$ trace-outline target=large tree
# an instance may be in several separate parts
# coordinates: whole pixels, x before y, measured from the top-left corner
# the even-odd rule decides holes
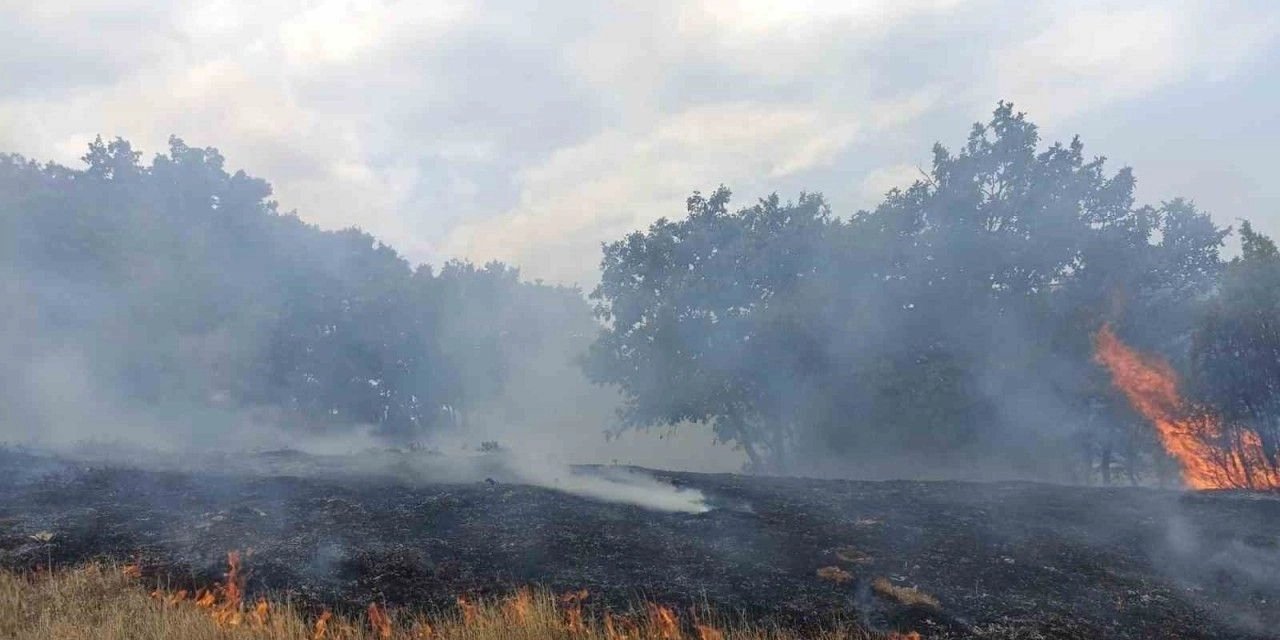
[[[808,339],[816,333],[806,326],[805,282],[824,269],[821,240],[836,223],[820,197],[804,195],[795,203],[782,203],[776,196],[735,213],[728,212],[729,191],[721,187],[708,198],[696,193],[687,202],[688,216],[682,221],[658,220],[644,233],[638,232],[605,247],[601,283],[591,295],[598,315],[608,327],[591,349],[584,364],[592,380],[620,385],[627,400],[621,414],[624,426],[674,425],[684,421],[711,422],[719,439],[741,445],[756,467],[777,467],[784,458],[791,430],[808,407],[806,380],[825,374],[824,348]]]
[[[1241,226],[1242,253],[1228,265],[1217,292],[1196,327],[1191,356],[1194,389],[1199,399],[1221,416],[1230,438],[1240,437],[1243,431],[1252,431],[1260,437],[1264,454],[1273,468],[1280,469],[1280,307],[1280,254],[1274,242],[1245,222]]]
[[[795,470],[797,460],[869,458],[880,452],[920,452],[935,459],[950,455],[956,465],[972,464],[983,455],[1036,474],[1046,467],[1046,451],[1057,453],[1079,437],[1094,437],[1107,458],[1122,434],[1095,433],[1100,425],[1127,424],[1114,416],[1126,410],[1091,360],[1091,335],[1106,320],[1152,338],[1171,326],[1189,329],[1184,308],[1176,322],[1153,323],[1146,316],[1212,281],[1223,232],[1183,200],[1156,207],[1134,206],[1134,178],[1128,168],[1108,175],[1103,159],[1087,157],[1079,140],[1040,149],[1036,126],[1003,102],[988,123],[975,126],[958,153],[936,145],[931,170],[913,185],[891,191],[880,206],[842,220],[831,215],[821,196],[806,194],[790,204],[771,197],[752,207],[730,213],[727,189],[690,198],[683,220],[664,220],[605,247],[601,283],[593,293],[597,315],[607,324],[586,365],[592,379],[620,386],[626,399],[623,426],[706,422],[719,437],[742,446],[757,467]]]

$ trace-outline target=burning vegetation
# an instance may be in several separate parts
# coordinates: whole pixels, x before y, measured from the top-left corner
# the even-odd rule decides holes
[[[1273,490],[1280,489],[1280,475],[1274,461],[1265,451],[1259,434],[1242,424],[1226,428],[1222,419],[1209,408],[1191,404],[1180,395],[1178,376],[1170,365],[1158,357],[1141,354],[1121,341],[1109,324],[1096,333],[1096,357],[1109,371],[1116,387],[1139,413],[1154,426],[1165,451],[1178,462],[1184,484],[1193,489],[1228,489],[1232,488]]]
[[[340,615],[326,609],[311,613],[288,602],[271,602],[263,597],[249,604],[242,599],[239,557],[234,552],[229,554],[226,581],[193,596],[185,590],[154,589],[147,599],[136,564],[117,569],[97,564],[53,572],[26,573],[0,572],[0,637],[18,640],[48,639],[153,640],[218,638],[224,640],[797,640],[907,640],[921,637],[913,632],[870,633],[844,624],[797,633],[780,627],[764,627],[730,622],[704,608],[683,614],[670,607],[650,602],[623,613],[605,610],[597,616],[583,612],[590,593],[578,590],[558,597],[547,591],[522,588],[505,597],[477,600],[459,598],[456,609],[429,612],[393,609],[371,602],[362,614]]]

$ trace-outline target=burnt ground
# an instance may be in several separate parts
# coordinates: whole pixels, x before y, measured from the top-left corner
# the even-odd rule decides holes
[[[868,482],[654,472],[661,479],[702,490],[714,508],[704,513],[670,513],[583,498],[543,488],[496,482],[436,484],[352,476],[327,478],[88,467],[0,449],[0,566],[29,569],[44,564],[65,565],[91,559],[141,560],[149,576],[205,584],[220,577],[227,549],[248,550],[249,590],[284,592],[306,604],[357,608],[377,599],[394,606],[448,606],[458,594],[498,594],[524,584],[591,591],[594,607],[625,607],[642,597],[677,606],[710,605],[721,611],[806,625],[850,617],[877,629],[919,630],[927,637],[1117,638],[1280,638],[1280,498],[1246,493],[1189,493],[1138,488],[1085,488],[1030,483]],[[906,605],[878,593],[870,585],[879,577],[933,595],[940,606]],[[839,566],[853,578],[840,584],[817,577],[826,566]],[[55,534],[47,543],[31,537],[41,531]]]

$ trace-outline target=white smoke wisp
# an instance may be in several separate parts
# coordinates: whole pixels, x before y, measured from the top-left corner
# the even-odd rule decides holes
[[[511,472],[521,483],[562,491],[570,494],[601,501],[629,504],[657,511],[693,513],[703,513],[710,510],[702,491],[694,489],[677,487],[639,470],[620,467],[616,468],[576,469],[567,466],[551,464],[536,464],[526,460],[523,464],[517,461],[511,468]]]
[[[260,431],[257,438],[244,440],[256,444],[237,448],[156,446],[156,442],[144,445],[126,439],[104,440],[91,439],[73,443],[29,442],[24,444],[57,458],[114,466],[160,471],[198,472],[246,476],[286,476],[329,479],[345,477],[381,478],[410,485],[496,483],[537,487],[597,501],[631,505],[655,511],[696,514],[712,510],[701,490],[676,486],[638,468],[617,466],[572,466],[549,457],[515,453],[510,451],[441,453],[437,450],[408,450],[376,447],[376,438],[369,433],[295,435],[287,447],[268,447],[284,433],[268,429]]]
[[[660,479],[641,469],[617,466],[574,466],[558,461],[554,457],[515,453],[508,450],[468,455],[455,454],[420,455],[388,462],[382,455],[367,459],[359,464],[366,473],[393,474],[405,481],[435,483],[463,483],[489,480],[501,483],[534,486],[598,501],[632,505],[656,511],[687,513],[705,513],[711,509],[704,494],[699,490],[676,486]]]

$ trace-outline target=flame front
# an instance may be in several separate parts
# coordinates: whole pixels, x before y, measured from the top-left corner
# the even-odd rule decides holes
[[[313,640],[321,640],[325,638],[327,633],[327,628],[328,622],[332,616],[332,613],[326,609],[321,614],[316,621],[312,636]]]
[[[664,606],[652,603],[648,604],[651,626],[658,631],[664,640],[677,640],[682,636],[678,616],[670,609]]]
[[[393,626],[390,617],[382,607],[375,603],[371,603],[367,609],[367,616],[372,631],[380,638],[391,638],[393,634]]]
[[[1095,359],[1110,371],[1114,384],[1137,411],[1154,425],[1163,449],[1179,463],[1183,482],[1192,489],[1216,489],[1233,488],[1280,489],[1280,474],[1268,463],[1258,433],[1243,427],[1226,433],[1218,416],[1191,406],[1179,395],[1177,375],[1169,364],[1160,358],[1141,354],[1121,341],[1108,324],[1095,335]]]

